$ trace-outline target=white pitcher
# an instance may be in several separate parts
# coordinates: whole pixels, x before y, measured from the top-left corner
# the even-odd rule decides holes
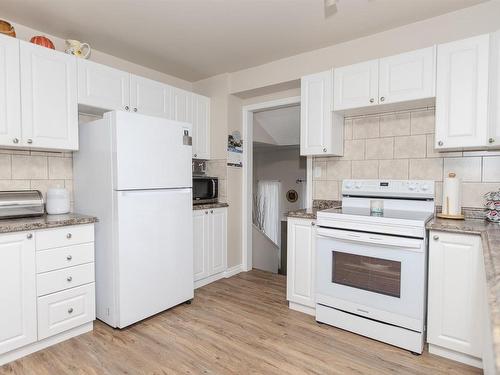
[[[80,41],[76,40],[67,40],[65,41],[66,47],[65,52],[69,54],[75,55],[75,56],[86,59],[90,56],[91,50],[91,49],[88,43],[81,43]],[[85,52],[83,51],[86,50]]]

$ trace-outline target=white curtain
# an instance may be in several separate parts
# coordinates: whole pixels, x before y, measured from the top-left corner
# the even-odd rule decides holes
[[[281,183],[278,181],[274,181],[260,180],[257,187],[260,207],[260,209],[264,217],[264,232],[272,241],[279,245],[280,229],[280,197]]]

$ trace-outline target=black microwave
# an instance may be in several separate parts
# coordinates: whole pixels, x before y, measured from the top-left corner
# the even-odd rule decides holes
[[[193,176],[193,203],[198,204],[217,203],[218,200],[219,182],[217,177],[199,176]]]

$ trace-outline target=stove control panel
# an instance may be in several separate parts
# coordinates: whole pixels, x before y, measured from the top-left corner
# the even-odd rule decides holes
[[[435,191],[435,182],[430,180],[344,180],[342,186],[342,195],[347,196],[359,196],[382,197],[413,198],[430,199],[434,199]]]

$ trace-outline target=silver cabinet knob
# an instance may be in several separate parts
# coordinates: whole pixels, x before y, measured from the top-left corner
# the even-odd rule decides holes
[[[194,154],[195,159],[197,156],[197,154]]]
[[[72,259],[72,255],[69,255],[65,258],[69,261],[73,260]]]
[[[67,279],[68,282],[71,282],[73,280],[72,277],[73,276],[68,276]]]
[[[69,314],[73,313],[74,309],[73,308],[69,308],[68,311]]]
[[[34,143],[33,142],[33,140],[31,139],[27,139],[27,143],[30,144]]]
[[[490,144],[494,143],[495,141],[495,139],[493,138],[489,138],[489,140],[488,140]]]
[[[215,212],[212,210],[209,212],[212,214]]]
[[[27,235],[27,239],[32,239],[33,235],[32,233],[28,233]]]
[[[315,226],[315,222],[313,222],[312,221],[311,226]]]
[[[136,108],[134,108],[133,111],[136,112],[139,110]]]
[[[205,214],[208,214],[208,211],[205,211]]]
[[[374,103],[374,98],[370,98],[369,102],[372,103]]]
[[[385,101],[385,97],[380,97],[380,101],[382,102]]]
[[[14,144],[18,144],[19,143],[19,139],[17,138],[13,138],[13,140],[12,140]]]
[[[438,141],[438,146],[443,146],[444,145],[443,141]]]
[[[129,109],[129,106],[125,106],[124,109],[127,111],[129,111],[130,107]]]
[[[435,241],[439,240],[439,236],[438,235],[434,235],[433,238]]]
[[[323,148],[323,152],[326,153],[327,152],[327,148]]]
[[[71,239],[72,238],[72,234],[70,233],[69,232],[66,236],[67,239]]]

